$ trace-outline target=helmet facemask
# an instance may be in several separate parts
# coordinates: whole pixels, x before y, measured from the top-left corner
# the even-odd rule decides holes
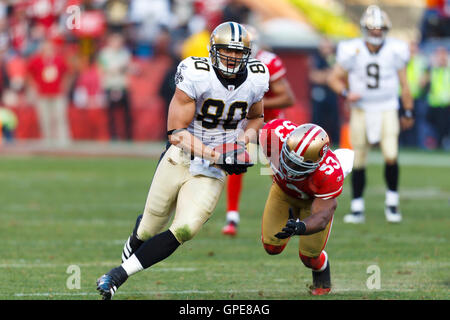
[[[302,180],[307,175],[313,172],[318,168],[320,161],[316,162],[309,160],[305,160],[301,157],[295,155],[293,151],[289,151],[286,145],[287,144],[283,144],[282,151],[280,155],[280,168],[282,172],[286,175],[289,180]]]
[[[380,29],[376,29],[362,28],[362,32],[365,40],[366,42],[375,46],[379,46],[382,45],[385,39],[388,32],[388,28],[385,27]],[[378,35],[374,35],[374,30],[379,30],[381,31],[379,37]]]
[[[226,77],[231,77],[245,71],[251,52],[251,43],[249,35],[246,29],[241,25],[235,22],[224,22],[215,28],[211,35],[209,49],[210,57],[213,67],[217,69]],[[228,50],[238,51],[240,53],[237,58],[236,55],[230,55],[219,51],[224,51]]]
[[[213,66],[220,70],[224,76],[231,76],[245,71],[250,55],[250,48],[236,48],[231,46],[217,44],[213,45],[210,51],[210,55]],[[220,53],[220,49],[225,49],[238,50],[243,52],[242,58],[232,57],[225,54]]]
[[[361,19],[360,24],[361,30],[363,35],[366,42],[375,46],[379,46],[382,45],[390,28],[391,28],[391,23],[386,13],[377,6],[375,5],[370,5],[366,10]]]
[[[289,136],[283,144],[280,156],[280,166],[279,170],[286,175],[287,179],[295,181],[305,179],[307,175],[313,173],[319,166],[329,148],[329,139],[327,133],[319,126],[312,124],[305,124],[296,128]]]

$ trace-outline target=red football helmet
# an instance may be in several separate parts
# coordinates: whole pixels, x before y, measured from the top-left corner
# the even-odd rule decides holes
[[[328,135],[322,127],[309,123],[301,125],[291,132],[289,136],[284,143],[280,155],[280,170],[291,180],[299,180],[304,178],[304,176],[315,171],[319,165],[329,148],[330,141]]]

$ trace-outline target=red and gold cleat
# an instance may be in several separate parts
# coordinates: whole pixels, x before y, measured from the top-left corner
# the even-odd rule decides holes
[[[317,296],[324,295],[328,294],[331,290],[331,288],[311,288],[311,292],[310,290],[311,295]]]
[[[236,236],[237,234],[237,226],[233,223],[229,222],[231,223],[229,223],[223,227],[222,232],[225,235],[232,236]]]

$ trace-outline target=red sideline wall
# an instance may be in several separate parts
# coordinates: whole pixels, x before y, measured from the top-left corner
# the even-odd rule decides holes
[[[156,141],[165,139],[165,107],[163,101],[158,95],[159,86],[170,63],[167,57],[162,56],[143,61],[136,61],[138,66],[139,74],[131,76],[130,94],[133,126],[133,139],[137,141]],[[310,121],[310,112],[307,55],[294,52],[277,52],[282,59],[287,69],[287,78],[290,83],[296,98],[295,105],[285,110],[284,116],[296,123],[304,123]],[[68,114],[73,140],[92,140],[105,141],[109,140],[108,123],[106,109],[97,107],[87,108],[79,108],[71,106]],[[19,120],[15,135],[17,139],[35,139],[40,137],[39,125],[35,108],[31,105],[24,105],[11,108],[17,115]],[[117,125],[120,137],[124,137],[124,127],[121,121],[121,114],[117,111]]]
[[[277,54],[282,60],[287,71],[286,76],[295,95],[296,103],[291,107],[284,110],[285,117],[295,123],[300,124],[310,122],[311,118],[311,108],[309,95],[308,64],[308,56],[306,53],[291,51],[278,51]]]

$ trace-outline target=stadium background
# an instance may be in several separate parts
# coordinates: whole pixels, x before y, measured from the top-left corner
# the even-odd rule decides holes
[[[40,138],[41,134],[32,87],[27,80],[30,72],[27,64],[43,40],[48,39],[55,43],[60,55],[65,56],[69,71],[69,86],[65,94],[69,100],[68,119],[72,140],[109,141],[111,137],[109,132],[105,98],[102,90],[98,62],[99,51],[104,47],[108,32],[117,31],[124,35],[127,48],[132,52],[132,62],[128,73],[130,102],[132,141],[156,141],[165,139],[165,124],[166,104],[161,86],[165,77],[179,58],[191,54],[206,55],[207,35],[212,27],[224,20],[231,18],[255,25],[261,33],[263,41],[281,57],[286,66],[288,79],[295,93],[296,104],[285,111],[287,117],[299,123],[311,120],[312,107],[308,74],[309,58],[319,45],[321,37],[327,37],[334,41],[359,35],[358,22],[362,12],[370,1],[323,1],[287,0],[279,2],[246,0],[240,1],[152,1],[145,5],[145,1],[85,1],[77,0],[63,1],[36,0],[3,2],[2,65],[2,106],[14,112],[17,118],[13,136],[20,141]],[[448,38],[421,37],[426,19],[426,13],[436,11],[433,6],[445,5],[445,1],[377,1],[389,14],[394,24],[390,34],[408,41],[420,42],[422,54],[429,58],[438,44],[448,46]],[[409,145],[430,149],[435,147],[434,141],[423,142],[426,138],[433,140],[433,128],[420,128],[418,135]],[[66,22],[70,19],[68,8],[73,5],[81,7],[81,28],[69,29]],[[125,139],[124,125],[120,114],[115,114],[120,139]],[[339,121],[345,130],[345,119],[344,114]],[[419,119],[425,116],[419,113]],[[161,15],[155,14],[160,9]]]
[[[420,44],[421,53],[430,61],[436,46],[449,47],[449,38],[432,32],[424,38],[426,28],[435,25],[437,15],[448,23],[448,1],[422,1],[418,0],[374,1],[289,0],[195,1],[135,0],[129,1],[31,0],[27,1],[1,1],[0,40],[2,56],[1,95],[2,143],[0,147],[0,192],[1,196],[0,231],[4,244],[0,250],[1,299],[98,299],[93,283],[104,270],[117,264],[123,243],[137,214],[141,211],[156,163],[165,143],[166,104],[160,91],[162,83],[190,36],[199,35],[191,50],[203,52],[205,38],[201,31],[222,21],[224,12],[237,18],[244,16],[262,32],[265,41],[283,60],[296,97],[295,105],[286,110],[286,117],[299,123],[311,120],[312,110],[308,73],[309,59],[316,51],[323,35],[335,41],[359,35],[359,18],[367,5],[375,3],[387,11],[393,23],[391,35]],[[367,210],[372,212],[365,226],[355,228],[343,224],[341,218],[348,208],[350,195],[348,180],[341,198],[327,250],[333,257],[334,294],[322,299],[448,299],[449,219],[450,186],[448,182],[449,154],[445,146],[438,148],[432,126],[428,125],[418,130],[413,142],[402,136],[401,163],[401,192],[405,221],[399,226],[386,226],[382,216],[384,194],[380,152],[371,152]],[[264,254],[259,239],[262,199],[268,192],[268,177],[260,176],[255,169],[247,175],[244,183],[241,231],[237,239],[226,239],[220,234],[225,208],[223,197],[214,215],[197,238],[185,245],[174,257],[129,282],[117,295],[118,299],[309,299],[305,289],[310,280],[309,270],[301,269],[295,245],[290,245],[282,256],[275,259]],[[66,95],[69,99],[68,116],[72,140],[67,146],[42,143],[34,96],[27,81],[29,60],[37,48],[36,43],[26,37],[38,34],[38,41],[50,40],[58,46],[68,63],[72,81]],[[121,32],[132,55],[129,90],[132,119],[132,141],[127,141],[120,110],[116,113],[119,136],[112,141],[108,128],[108,117],[96,61],[110,29]],[[71,5],[77,5],[90,21],[91,30],[70,30],[66,24],[69,15],[65,9]],[[377,264],[382,270],[382,290],[368,290],[366,267]],[[73,264],[82,269],[81,289],[68,288],[68,268]],[[138,23],[128,21],[134,7],[135,19],[143,18],[137,13],[148,12],[150,24],[139,33]],[[340,105],[341,145],[347,145],[344,108]],[[46,33],[26,33],[39,24],[46,25]]]

